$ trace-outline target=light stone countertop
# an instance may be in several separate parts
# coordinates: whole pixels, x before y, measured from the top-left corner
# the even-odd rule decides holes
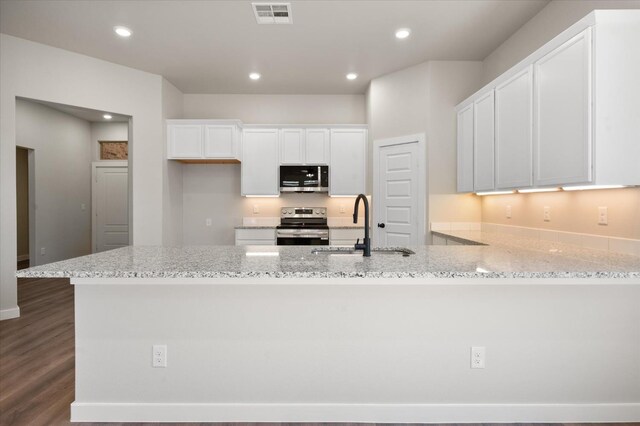
[[[632,284],[640,284],[640,257],[612,254],[579,248],[565,248],[546,250],[542,245],[525,248],[496,241],[490,246],[423,246],[411,247],[415,254],[406,258],[396,254],[374,254],[369,259],[359,255],[347,255],[311,254],[311,246],[197,246],[181,247],[133,246],[17,271],[17,277],[124,278],[356,278],[587,278],[631,279]],[[483,236],[488,242],[492,237]]]
[[[236,229],[276,229],[276,225],[239,225],[234,227]],[[331,229],[364,229],[364,225],[352,225],[354,226],[346,225],[329,225],[328,228]]]

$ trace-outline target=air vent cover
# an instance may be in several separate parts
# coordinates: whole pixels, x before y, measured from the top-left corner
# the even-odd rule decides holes
[[[275,3],[259,2],[257,3],[252,3],[253,10],[258,24],[292,24],[291,3]]]

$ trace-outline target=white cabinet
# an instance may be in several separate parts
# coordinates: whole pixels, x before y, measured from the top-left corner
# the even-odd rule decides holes
[[[475,118],[474,119],[474,191],[485,191],[494,189],[494,91],[491,90],[477,99],[474,103]]]
[[[330,189],[329,194],[333,196],[354,196],[365,192],[366,180],[366,161],[367,131],[364,129],[332,129],[330,135],[330,165],[329,169],[330,177]]]
[[[473,137],[474,117],[473,103],[471,102],[457,112],[457,155],[458,159],[457,168],[457,192],[473,192],[474,188],[473,165],[473,159],[474,141]]]
[[[329,129],[315,128],[306,129],[305,138],[305,163],[314,165],[316,164],[323,165],[329,164],[330,158],[330,134]]]
[[[640,10],[599,10],[591,13],[573,25],[472,96],[458,105],[458,187],[460,192],[468,191],[467,173],[469,160],[464,151],[470,142],[466,132],[470,119],[469,104],[475,101],[474,162],[475,190],[492,190],[490,165],[495,153],[495,189],[511,189],[581,185],[640,185],[640,144],[637,139],[640,132],[640,86],[638,80],[640,66]],[[491,91],[495,91],[495,146],[491,144]]]
[[[280,130],[280,157],[281,155],[280,164],[304,164],[305,133],[304,129],[292,129],[286,128]]]
[[[202,158],[202,149],[203,133],[201,125],[193,124],[169,124],[167,133],[168,135],[168,158],[173,159]]]
[[[280,130],[280,142],[281,164],[286,165],[301,165],[305,164],[316,165],[323,165],[329,163],[329,142],[330,138],[329,129],[315,128],[284,128]]]
[[[275,229],[264,229],[242,228],[235,230],[235,245],[239,246],[250,245],[276,245],[276,236]]]
[[[239,159],[239,130],[237,126],[233,125],[204,125],[204,158]]]
[[[279,150],[278,129],[272,128],[259,129],[255,128],[243,130],[241,183],[242,189],[242,195],[247,196],[257,195],[258,196],[279,196]]]
[[[184,160],[182,161],[196,160],[196,162],[207,162],[207,160],[232,160],[236,162],[240,159],[240,122],[235,120],[167,120],[167,159]]]
[[[533,76],[532,67],[530,66],[505,82],[497,86],[495,90],[495,186],[497,190],[523,187],[528,187],[532,185],[532,106]]]
[[[535,184],[541,186],[592,182],[591,99],[591,29],[587,29],[540,59],[535,64],[535,121],[534,170]]]
[[[336,229],[330,228],[329,232],[330,244],[332,246],[354,246],[357,240],[358,239],[363,240],[364,236],[364,228],[348,228]]]

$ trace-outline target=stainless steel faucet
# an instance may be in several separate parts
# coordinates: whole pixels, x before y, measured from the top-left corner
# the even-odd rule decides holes
[[[354,246],[355,250],[363,250],[363,256],[367,257],[371,257],[371,246],[369,230],[369,219],[370,213],[368,200],[364,194],[359,194],[355,201],[353,217],[353,223],[356,224],[358,219],[358,209],[360,200],[362,199],[364,206],[365,211],[364,236],[363,244],[359,244],[359,238]]]

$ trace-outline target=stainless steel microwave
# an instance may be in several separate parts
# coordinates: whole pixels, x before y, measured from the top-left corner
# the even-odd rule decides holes
[[[329,179],[328,166],[316,165],[310,165],[306,166],[280,166],[280,192],[329,192]]]

